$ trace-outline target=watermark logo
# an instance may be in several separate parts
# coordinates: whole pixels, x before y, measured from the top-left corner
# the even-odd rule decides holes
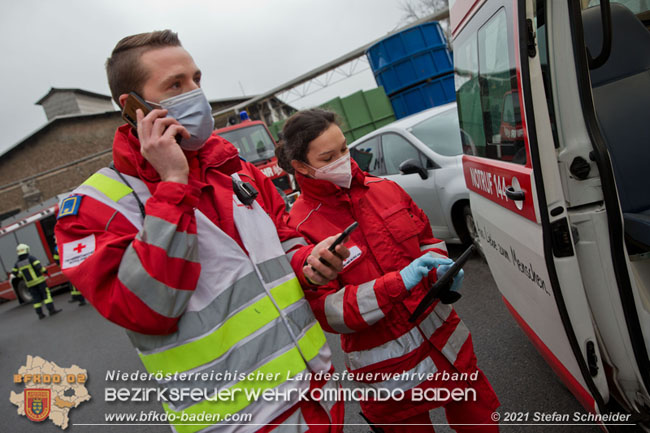
[[[25,413],[28,419],[32,421],[39,422],[44,421],[48,416],[50,412],[51,402],[51,389],[25,389],[24,391]]]
[[[23,391],[19,393],[11,391],[10,400],[17,408],[17,415],[24,416],[34,422],[41,422],[48,419],[63,430],[67,429],[69,425],[69,414],[72,409],[77,407],[82,403],[91,399],[85,385],[88,379],[87,371],[76,365],[65,368],[61,367],[54,363],[37,356],[35,357],[28,355],[25,364],[19,368],[17,373],[13,375],[13,381],[15,385],[21,384],[25,387]]]

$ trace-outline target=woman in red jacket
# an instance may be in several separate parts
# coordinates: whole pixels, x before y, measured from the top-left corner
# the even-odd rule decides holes
[[[429,411],[441,406],[445,408],[447,420],[457,432],[498,432],[498,426],[490,419],[499,402],[488,380],[477,366],[470,333],[451,306],[436,301],[414,324],[407,320],[430,286],[453,262],[448,258],[444,242],[434,238],[426,215],[398,185],[391,181],[372,176],[362,171],[350,157],[345,137],[336,122],[334,113],[318,109],[296,112],[283,127],[283,140],[276,152],[281,167],[295,176],[303,192],[291,209],[288,224],[314,243],[341,231],[356,220],[360,225],[346,244],[351,254],[337,280],[306,295],[324,330],[340,334],[347,369],[354,375],[360,388],[391,393],[390,400],[371,399],[361,402],[361,408],[368,419],[388,432],[434,432]],[[454,281],[452,290],[457,290],[463,278],[461,273]]]

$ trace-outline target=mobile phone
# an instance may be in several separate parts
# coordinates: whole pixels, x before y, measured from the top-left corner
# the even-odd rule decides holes
[[[473,252],[475,247],[472,243],[447,271],[443,276],[439,278],[429,290],[415,310],[409,319],[412,324],[436,299],[440,299],[444,304],[453,303],[462,296],[456,292],[449,292],[454,278],[462,268]]]
[[[328,251],[334,253],[336,246],[342,243],[344,239],[352,233],[358,226],[358,222],[355,221],[342,232],[328,248]],[[319,261],[325,265],[330,266],[328,262],[321,257],[319,257]],[[317,271],[313,267],[312,265],[312,270]]]
[[[343,231],[339,237],[334,241],[328,249],[328,251],[333,252],[335,251],[336,246],[337,246],[358,227],[358,222],[355,221]]]
[[[145,116],[155,108],[147,102],[135,92],[130,92],[125,102],[122,112],[122,118],[131,126],[137,131],[137,117],[136,110],[140,108]]]

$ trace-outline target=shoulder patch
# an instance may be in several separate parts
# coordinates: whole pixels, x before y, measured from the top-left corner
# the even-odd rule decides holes
[[[60,206],[59,213],[57,219],[59,219],[66,216],[77,215],[78,213],[82,197],[81,195],[72,195],[62,201]]]

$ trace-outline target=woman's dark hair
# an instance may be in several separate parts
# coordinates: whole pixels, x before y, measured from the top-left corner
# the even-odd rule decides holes
[[[295,170],[291,165],[291,160],[296,160],[307,163],[306,158],[309,143],[320,135],[333,124],[338,124],[336,114],[333,112],[317,108],[297,112],[289,118],[282,129],[280,142],[275,151],[279,166],[289,173],[295,174]]]

